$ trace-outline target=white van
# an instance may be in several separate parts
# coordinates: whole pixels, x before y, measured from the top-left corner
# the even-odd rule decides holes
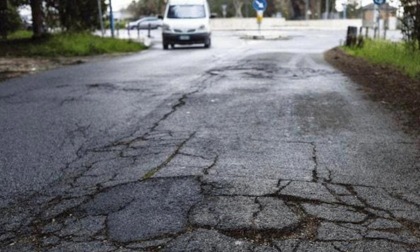
[[[193,44],[204,44],[204,47],[209,48],[211,45],[210,12],[207,0],[168,0],[163,18],[162,33],[162,42],[164,50],[168,49],[169,44],[173,49],[175,44],[180,44],[184,45]]]

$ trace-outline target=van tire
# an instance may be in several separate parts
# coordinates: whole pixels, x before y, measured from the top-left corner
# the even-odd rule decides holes
[[[168,49],[168,44],[164,43],[163,44],[163,49],[166,50]]]
[[[206,48],[210,48],[211,46],[211,40],[209,37],[204,44],[205,49]]]

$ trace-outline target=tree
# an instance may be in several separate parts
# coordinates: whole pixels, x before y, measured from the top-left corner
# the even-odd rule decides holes
[[[144,16],[148,16],[162,14],[164,10],[164,5],[163,0],[139,0],[138,2],[134,1],[127,7],[127,11],[131,14],[136,18],[138,18]]]
[[[358,18],[362,15],[361,14],[362,8],[359,7],[358,3],[348,3],[346,7],[346,14],[347,18],[353,19]]]
[[[47,25],[50,27],[60,27],[66,31],[87,31],[96,29],[99,25],[99,21],[98,4],[96,0],[10,0],[14,6],[26,5],[29,4],[32,12],[32,18],[33,36],[34,38],[41,37],[45,34]],[[105,0],[100,0],[103,9],[106,9]]]
[[[54,24],[58,23],[61,28],[66,31],[87,31],[96,29],[99,25],[99,14],[97,1],[91,0],[45,0],[47,22],[50,24]],[[106,9],[106,6],[104,0],[101,0],[102,9]]]
[[[45,34],[44,23],[43,1],[41,0],[10,0],[13,6],[30,5],[32,13],[32,21],[33,37],[36,38],[41,37]],[[0,1],[4,1],[5,0],[0,0]]]
[[[243,16],[242,12],[242,8],[244,4],[244,1],[242,0],[233,0],[233,4],[235,9],[235,14],[236,12],[235,17],[237,17],[242,18]]]
[[[402,25],[401,29],[403,34],[406,41],[412,48],[416,50],[420,50],[420,0],[401,0],[401,4],[404,10],[404,16],[401,20]]]
[[[45,33],[44,26],[44,21],[43,23],[44,17],[42,5],[42,0],[30,0],[30,4],[32,12],[33,32],[33,37],[36,38],[42,37]]]
[[[17,30],[21,26],[21,22],[20,17],[17,11],[17,8],[11,4],[6,0],[7,1],[2,2],[0,8],[0,35],[3,39],[7,39],[7,35]]]

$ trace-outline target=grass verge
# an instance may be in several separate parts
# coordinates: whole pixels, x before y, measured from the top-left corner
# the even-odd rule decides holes
[[[10,34],[8,41],[0,41],[0,57],[32,57],[36,56],[47,57],[63,57],[86,56],[113,53],[118,53],[135,52],[140,51],[146,48],[145,46],[137,42],[130,40],[124,40],[112,38],[104,38],[86,33],[71,34],[67,33],[49,35],[43,38],[35,40],[31,39],[31,32],[20,31],[11,35]]]
[[[353,56],[360,57],[365,59],[371,63],[392,66],[400,70],[405,73],[409,76],[413,78],[420,78],[420,51],[414,51],[409,48],[403,43],[398,43],[382,40],[365,40],[363,47],[343,47],[342,49],[348,54]]]

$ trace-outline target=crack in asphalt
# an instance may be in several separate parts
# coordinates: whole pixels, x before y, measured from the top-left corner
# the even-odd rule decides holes
[[[204,169],[203,173],[205,174],[203,175],[209,175],[210,170],[216,166],[219,159],[219,155],[216,155],[214,159],[212,164],[208,167]]]
[[[150,132],[152,132],[156,130],[160,123],[164,121],[171,115],[177,111],[177,109],[178,109],[186,104],[186,101],[185,101],[189,96],[194,94],[198,92],[198,90],[196,90],[182,95],[181,98],[179,98],[177,103],[173,105],[171,111],[163,115],[163,116],[159,121],[155,122],[153,126],[151,127]]]
[[[79,136],[86,140],[84,140],[85,143],[88,136],[88,130],[90,129],[91,125],[92,124],[89,124],[85,126],[80,125],[77,123],[75,123],[76,128],[72,130],[66,130],[66,136],[63,140],[61,144],[59,145],[59,149],[62,149],[67,142],[69,142],[72,146],[76,147],[76,140]],[[78,149],[82,148],[83,147],[83,143],[81,143]],[[78,153],[78,151],[75,152]]]
[[[392,198],[394,198],[402,201],[411,205],[415,205],[420,211],[420,202],[416,202],[408,200],[408,199],[403,196],[399,195],[395,193],[390,192],[389,189],[385,188],[383,188],[384,192],[388,194],[387,195],[391,197]]]
[[[278,190],[273,194],[277,195],[284,189],[292,183],[294,181],[291,181],[291,180],[287,182],[284,186],[281,186],[281,183],[285,180],[282,180],[280,179],[277,184]]]
[[[318,174],[318,168],[317,151],[316,146],[314,142],[311,142],[312,150],[312,159],[314,163],[314,168],[312,172],[312,181],[314,182],[318,182],[319,179]]]
[[[255,197],[254,203],[258,205],[258,210],[253,213],[252,218],[253,218],[251,222],[252,222],[252,225],[253,229],[257,230],[258,228],[256,222],[257,219],[259,214],[263,211],[264,208],[262,204],[259,200],[258,197]]]
[[[395,218],[395,217],[390,210],[384,209],[377,207],[373,206],[367,202],[368,201],[361,197],[360,197],[355,190],[353,185],[345,185],[346,189],[358,200],[364,204],[364,209],[369,208],[374,209],[372,210],[377,210],[386,212],[389,215],[393,217],[391,218]],[[375,215],[377,214],[373,213],[371,213]]]
[[[301,220],[299,226],[291,230],[282,230],[272,229],[256,230],[255,220],[264,208],[259,200],[261,197],[273,197],[273,195],[263,195],[265,196],[254,197],[254,203],[259,206],[257,211],[253,213],[253,228],[248,230],[218,230],[218,225],[206,227],[209,231],[215,229],[222,234],[226,235],[233,238],[240,239],[246,238],[254,244],[272,244],[272,240],[281,239],[303,238],[315,241],[327,242],[331,243],[335,241],[347,241],[345,240],[325,240],[317,238],[317,228],[320,222],[320,218],[310,217],[302,208],[301,203],[306,202],[317,204],[321,203],[333,205],[337,205],[335,202],[334,204],[320,201],[297,198],[298,197],[285,197],[279,196],[284,202],[294,213],[298,215]],[[407,243],[390,239],[385,237],[377,238],[368,237],[369,233],[363,234],[360,228],[347,226],[344,224],[357,224],[366,223],[367,219],[359,222],[343,221],[328,221],[344,228],[354,230],[367,240],[384,240],[389,242],[401,244],[406,247]],[[42,228],[44,224],[38,218],[33,223],[35,231],[39,235],[33,236],[34,242],[39,248],[48,248],[48,246],[42,246],[42,239],[45,239],[45,233],[42,233]],[[61,219],[65,220],[68,215],[74,216],[74,210],[78,207],[75,206],[59,216],[55,216],[56,219]],[[182,232],[174,235],[158,237],[153,239],[161,239],[167,237],[175,238],[188,232]],[[71,235],[69,236],[62,236],[58,238],[71,242],[75,242]],[[56,198],[50,201],[50,204],[58,204],[65,199]],[[97,231],[95,236],[107,231],[109,228],[105,227],[101,230]],[[363,211],[364,213],[369,212],[362,207],[358,209],[354,209],[355,212]],[[198,228],[202,229],[204,227],[197,227],[195,228],[189,228],[188,233]],[[377,218],[376,216],[370,215],[366,219]],[[192,206],[188,212],[187,216],[191,215]],[[86,241],[93,241],[96,239],[88,238]],[[129,202],[121,207],[126,207],[131,203]],[[397,228],[391,231],[396,231],[401,230]],[[349,192],[352,192],[351,188],[347,188]],[[414,248],[416,245],[409,245]],[[127,242],[125,245],[132,244]],[[337,204],[345,206],[345,204]],[[107,233],[106,237],[109,237]],[[300,246],[298,244],[296,248]]]
[[[196,133],[197,132],[194,132],[176,148],[172,154],[162,163],[156,167],[150,170],[143,176],[141,180],[146,180],[152,177],[159,171],[163,168],[177,156],[180,151],[186,143],[192,139]]]

